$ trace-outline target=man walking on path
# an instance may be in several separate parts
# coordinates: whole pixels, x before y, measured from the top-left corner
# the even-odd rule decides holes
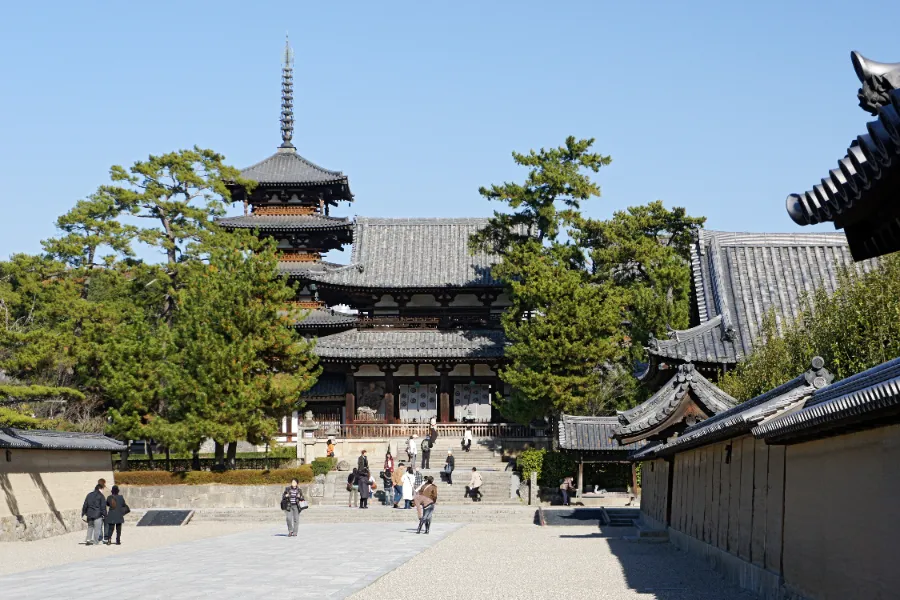
[[[367,450],[363,449],[358,459],[358,463],[357,468],[360,473],[364,471],[368,472],[369,470],[368,460],[366,455],[366,451]]]
[[[86,545],[100,544],[103,537],[104,519],[107,515],[106,506],[106,499],[101,490],[105,487],[105,482],[102,478],[95,487],[93,491],[88,494],[85,499],[82,510],[82,517],[86,519],[87,524]]]
[[[425,483],[414,500],[419,518],[419,524],[417,533],[421,533],[422,527],[424,523],[426,535],[430,532],[430,527],[434,508],[437,498],[437,488],[434,484],[433,477],[428,476]]]
[[[481,495],[480,488],[483,484],[483,482],[481,474],[477,472],[477,467],[472,467],[472,475],[469,484],[466,489],[466,495],[470,496],[475,503],[481,500]]]
[[[446,474],[447,481],[449,485],[453,485],[452,478],[452,474],[455,467],[455,459],[452,454],[452,451],[448,450],[448,455],[445,464],[444,471]]]
[[[430,457],[431,449],[430,445],[427,440],[422,446],[422,454],[421,469],[430,469]]]

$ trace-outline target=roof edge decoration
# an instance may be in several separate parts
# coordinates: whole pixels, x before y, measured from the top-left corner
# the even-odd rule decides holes
[[[750,432],[757,424],[765,419],[777,414],[809,397],[817,390],[825,387],[833,380],[833,376],[825,367],[822,357],[816,357],[812,360],[811,368],[797,377],[769,391],[686,429],[681,435],[652,447],[645,448],[632,456],[632,460],[644,460],[672,454],[716,442]]]
[[[649,399],[635,408],[617,413],[619,423],[614,432],[614,437],[622,443],[629,443],[642,440],[661,433],[682,421],[690,425],[692,420],[707,418],[730,409],[739,404],[736,400],[717,387],[695,370],[692,363],[679,365],[677,372],[666,384]],[[690,401],[695,402],[705,415],[689,415],[685,413]]]

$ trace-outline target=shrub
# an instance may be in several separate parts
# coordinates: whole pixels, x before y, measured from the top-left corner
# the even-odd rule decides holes
[[[313,460],[311,464],[312,471],[314,476],[323,475],[328,473],[336,467],[337,461],[335,457],[320,457]]]
[[[565,477],[576,475],[576,464],[574,460],[570,455],[559,452],[546,452],[543,457],[543,462],[541,471],[538,477],[539,485],[543,487],[557,488]]]
[[[527,449],[520,453],[516,461],[517,467],[521,474],[522,481],[528,481],[532,472],[536,473],[540,481],[544,457],[547,451],[543,449]]]
[[[236,485],[253,485],[288,484],[293,477],[302,483],[312,482],[313,478],[312,468],[308,465],[304,465],[298,468],[270,470],[235,470],[222,472],[192,471],[172,473],[163,471],[135,471],[117,472],[115,476],[116,484],[142,486],[177,485],[200,485],[213,484]]]

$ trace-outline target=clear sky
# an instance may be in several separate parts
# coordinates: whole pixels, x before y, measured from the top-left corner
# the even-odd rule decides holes
[[[3,197],[0,215],[0,258],[19,251],[37,252],[40,240],[54,234],[54,218],[107,181],[108,167],[195,144],[220,151],[234,166],[245,167],[270,155],[279,143],[280,57],[286,31],[296,51],[296,144],[301,154],[325,167],[348,173],[356,203],[333,214],[377,216],[481,216],[494,208],[477,194],[478,186],[525,176],[511,162],[510,151],[559,145],[567,135],[597,138],[596,149],[614,158],[598,175],[604,194],[586,210],[594,216],[657,199],[708,218],[707,227],[724,230],[797,231],[783,208],[786,194],[808,189],[831,169],[870,117],[856,105],[857,82],[848,56],[853,48],[879,61],[900,61],[900,2],[603,2],[599,1],[311,2],[163,2],[116,3],[18,2],[4,7],[0,21],[0,172]]]

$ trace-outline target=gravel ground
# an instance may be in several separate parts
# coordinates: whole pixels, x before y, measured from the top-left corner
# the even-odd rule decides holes
[[[523,600],[579,599],[618,600],[655,598],[665,600],[751,600],[757,597],[728,584],[712,570],[664,543],[642,543],[604,537],[593,527],[539,527],[523,525],[490,525],[472,524],[460,529],[438,544],[428,549],[350,598],[360,600],[394,600],[404,596],[403,591],[413,589],[430,598],[497,598]]]
[[[84,546],[85,531],[29,542],[0,542],[0,576],[75,562],[120,555],[142,550],[157,548],[188,541],[206,538],[260,528],[260,523],[226,523],[193,522],[183,527],[135,527],[134,523],[126,523],[123,529],[121,546]]]

